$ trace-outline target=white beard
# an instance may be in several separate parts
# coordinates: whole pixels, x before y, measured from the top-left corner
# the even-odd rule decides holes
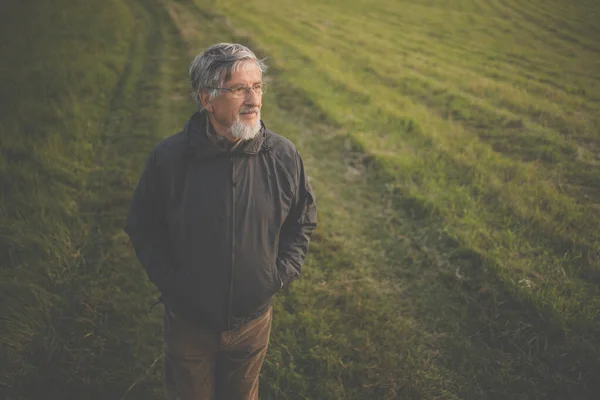
[[[248,140],[252,139],[257,136],[260,131],[261,127],[260,120],[260,111],[257,111],[257,119],[255,124],[249,125],[242,122],[238,119],[231,125],[230,132],[233,137],[238,138],[242,140]]]

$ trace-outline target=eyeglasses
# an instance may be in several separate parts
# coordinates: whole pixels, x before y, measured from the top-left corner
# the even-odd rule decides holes
[[[257,83],[252,86],[247,86],[241,85],[230,88],[220,87],[207,87],[208,89],[212,89],[230,92],[233,98],[243,98],[247,97],[250,93],[251,90],[258,95],[261,95],[265,93],[267,89],[267,83]]]

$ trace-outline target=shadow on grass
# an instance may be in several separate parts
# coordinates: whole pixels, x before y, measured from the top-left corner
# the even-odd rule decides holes
[[[133,188],[149,151],[165,132],[158,132],[164,112],[161,102],[166,63],[178,71],[186,70],[185,50],[165,10],[156,1],[142,1],[98,5],[106,13],[115,12],[111,6],[130,7],[136,21],[126,66],[109,98],[104,99],[108,108],[94,127],[99,132],[87,170],[86,181],[69,192],[68,204],[76,204],[76,225],[68,218],[63,223],[81,230],[54,232],[65,241],[72,240],[76,251],[63,255],[63,263],[46,260],[43,264],[52,280],[37,272],[16,274],[17,282],[1,282],[14,291],[11,301],[22,300],[15,312],[15,325],[28,315],[38,316],[35,335],[15,352],[20,358],[11,359],[3,373],[9,377],[8,384],[0,388],[7,399],[121,399],[126,393],[128,398],[161,398],[160,364],[152,364],[162,352],[162,323],[156,314],[148,315],[148,308],[157,296],[136,260],[128,240],[122,230]],[[9,340],[22,335],[27,327],[14,325]],[[19,254],[19,260],[25,264],[38,254]],[[131,384],[141,378],[146,381],[132,388]],[[83,136],[83,131],[68,132],[75,137]],[[36,220],[31,220],[28,226],[35,228]],[[65,10],[65,22],[71,14]],[[62,271],[63,264],[68,264],[68,270]],[[49,200],[59,203],[62,197]]]
[[[600,385],[595,378],[595,372],[600,368],[599,329],[588,324],[566,326],[549,310],[541,309],[520,293],[518,284],[508,285],[498,265],[473,249],[464,247],[444,233],[440,215],[421,201],[397,191],[388,194],[393,210],[386,210],[393,216],[389,223],[397,225],[402,237],[410,237],[409,241],[400,241],[395,237],[383,238],[391,268],[404,283],[407,290],[402,296],[410,295],[418,306],[414,317],[432,332],[445,332],[438,344],[441,352],[440,362],[447,368],[464,377],[465,381],[472,379],[470,390],[458,393],[461,398],[522,399],[562,399],[566,398],[593,399],[600,393]],[[385,183],[394,180],[383,170],[379,169],[376,161],[367,173],[373,192],[386,193]],[[371,237],[381,236],[383,221],[375,221],[369,230]]]

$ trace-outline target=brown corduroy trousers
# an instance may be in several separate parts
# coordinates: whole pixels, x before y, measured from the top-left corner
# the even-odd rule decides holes
[[[258,400],[259,375],[265,358],[268,346],[272,319],[272,308],[256,319],[244,324],[237,330],[220,332],[203,327],[197,323],[180,317],[165,307],[164,328],[165,374],[165,389],[169,400]]]

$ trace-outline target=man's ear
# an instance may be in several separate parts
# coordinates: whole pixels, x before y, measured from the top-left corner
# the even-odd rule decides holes
[[[212,100],[211,100],[209,91],[205,90],[201,90],[199,94],[199,98],[202,105],[204,109],[205,109],[210,113],[212,113]]]

